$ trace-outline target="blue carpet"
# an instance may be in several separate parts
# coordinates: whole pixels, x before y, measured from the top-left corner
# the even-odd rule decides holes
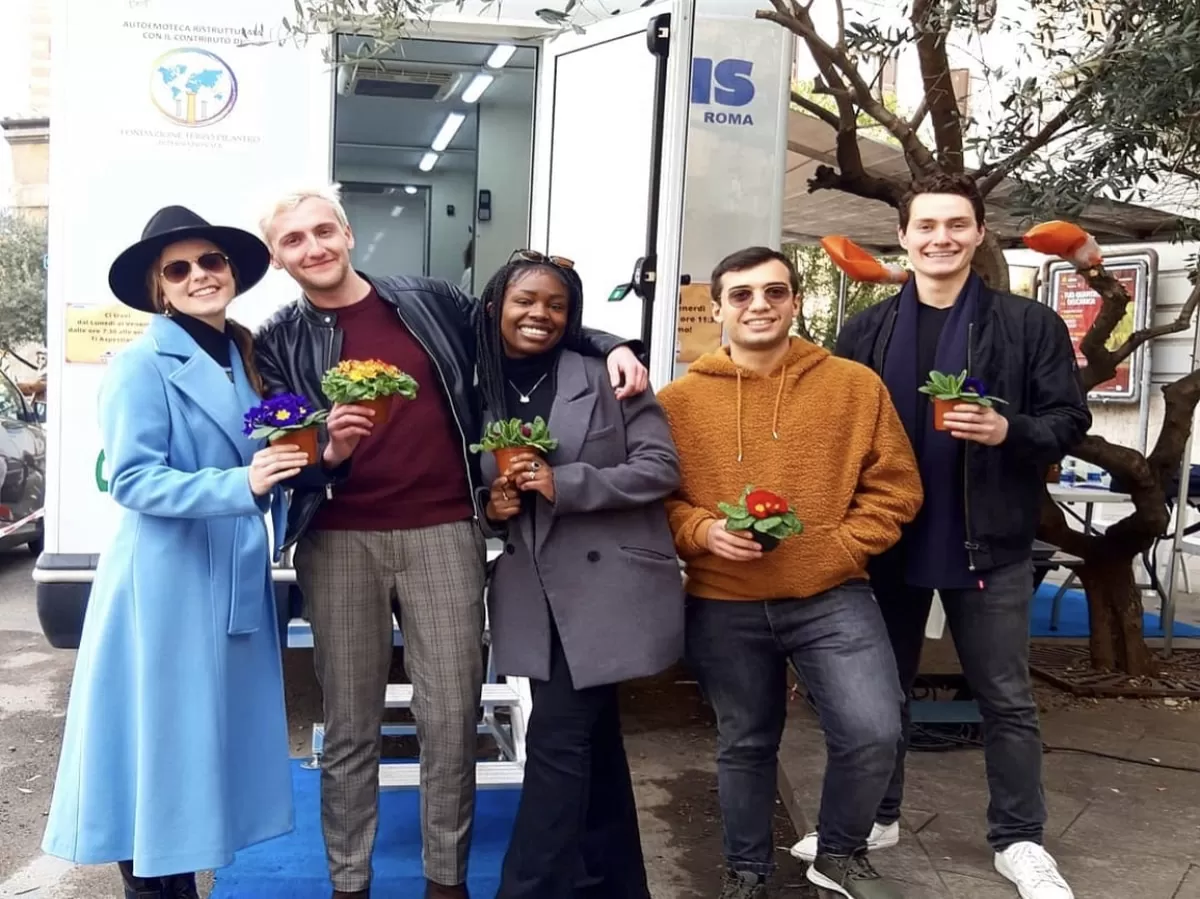
[[[302,769],[299,759],[292,762],[296,822],[292,833],[241,851],[231,865],[216,872],[211,899],[328,899],[331,890],[320,823],[319,772]],[[372,894],[382,897],[421,897],[424,887],[421,858],[418,795],[417,790],[391,790],[380,793],[379,828],[375,849]],[[475,822],[468,883],[473,899],[492,899],[498,889],[501,865],[508,843],[520,795],[519,789],[481,790],[477,794]]]
[[[1089,633],[1088,607],[1083,591],[1075,589],[1066,591],[1060,603],[1058,629],[1052,632],[1050,624],[1053,597],[1058,589],[1058,584],[1043,583],[1035,594],[1032,612],[1031,637],[1087,637]],[[1148,637],[1163,637],[1163,631],[1159,614],[1145,613],[1143,620],[1144,634]],[[1200,637],[1200,627],[1176,621],[1173,632],[1176,637]]]

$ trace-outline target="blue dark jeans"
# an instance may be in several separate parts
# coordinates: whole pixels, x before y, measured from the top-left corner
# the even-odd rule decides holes
[[[968,686],[979,705],[983,726],[984,752],[990,799],[987,815],[989,843],[997,852],[1018,841],[1042,842],[1046,811],[1041,775],[1043,748],[1029,670],[1029,635],[1033,585],[1032,563],[1024,561],[983,574],[984,589],[939,591],[947,620]],[[890,566],[873,573],[872,583],[889,631],[905,701],[903,713],[904,735],[900,743],[893,778],[876,817],[881,824],[899,819],[903,793],[905,756],[911,724],[907,698],[917,675],[933,590],[907,586],[900,577],[891,577]]]
[[[892,773],[901,726],[901,700],[894,661],[880,611],[866,582],[853,582],[804,600],[730,601],[688,598],[686,658],[716,714],[718,731],[717,768],[726,860],[730,869],[768,875],[774,870],[772,828],[777,791],[777,756],[786,715],[787,663],[789,657],[800,671],[816,707],[825,736],[827,761],[819,815],[820,852],[848,855],[864,846]]]

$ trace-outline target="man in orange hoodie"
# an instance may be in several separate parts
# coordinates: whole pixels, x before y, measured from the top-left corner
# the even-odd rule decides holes
[[[785,716],[787,660],[796,664],[814,700],[825,732],[828,758],[819,819],[821,848],[807,875],[812,883],[853,899],[891,899],[901,894],[874,871],[864,852],[876,809],[887,788],[895,762],[902,700],[885,626],[867,581],[866,561],[891,547],[921,507],[921,483],[909,442],[881,379],[867,368],[839,358],[789,332],[799,310],[797,272],[785,255],[757,246],[734,253],[718,264],[712,275],[713,316],[724,327],[729,346],[700,358],[659,394],[679,451],[683,484],[667,505],[678,551],[685,564],[688,590],[686,656],[718,718],[718,779],[727,870],[721,899],[765,899],[773,867],[772,818],[775,805],[777,753]],[[729,529],[718,504],[736,504],[748,484],[785,498],[804,528],[768,552],[744,532]]]

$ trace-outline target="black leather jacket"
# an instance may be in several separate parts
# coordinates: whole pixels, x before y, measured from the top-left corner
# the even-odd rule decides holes
[[[398,317],[429,354],[457,426],[477,516],[481,515],[480,490],[483,486],[477,456],[468,451],[469,444],[480,439],[481,415],[478,393],[474,388],[476,357],[474,327],[480,304],[448,282],[421,277],[400,276],[380,278],[359,274],[373,286],[383,300],[395,306]],[[337,326],[337,311],[317,308],[304,296],[277,311],[255,334],[256,362],[270,395],[293,391],[328,409],[320,384],[323,373],[340,361],[342,333]],[[350,461],[331,471],[318,464],[301,471],[288,485],[293,490],[284,545],[289,546],[301,537],[320,505],[349,474]],[[589,356],[607,355],[612,349],[627,344],[640,354],[640,344],[586,328],[581,345],[573,348]],[[326,437],[322,429],[321,446],[323,451]]]
[[[981,293],[979,310],[968,331],[968,375],[982,379],[991,394],[1007,400],[995,408],[1009,420],[1006,442],[997,447],[965,443],[964,500],[968,534],[965,543],[973,570],[983,571],[1030,558],[1039,520],[1045,472],[1083,438],[1093,422],[1080,383],[1075,355],[1065,323],[1050,307],[1026,298],[987,289]],[[898,295],[864,311],[847,321],[837,339],[835,354],[868,365],[881,376],[898,309]]]

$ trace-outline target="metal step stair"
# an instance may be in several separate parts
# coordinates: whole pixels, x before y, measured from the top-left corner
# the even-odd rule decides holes
[[[501,789],[512,788],[521,784],[523,776],[523,767],[519,763],[508,761],[481,761],[476,764],[476,779],[477,789]],[[389,763],[380,766],[380,789],[414,789],[419,786],[420,766],[414,763]]]

